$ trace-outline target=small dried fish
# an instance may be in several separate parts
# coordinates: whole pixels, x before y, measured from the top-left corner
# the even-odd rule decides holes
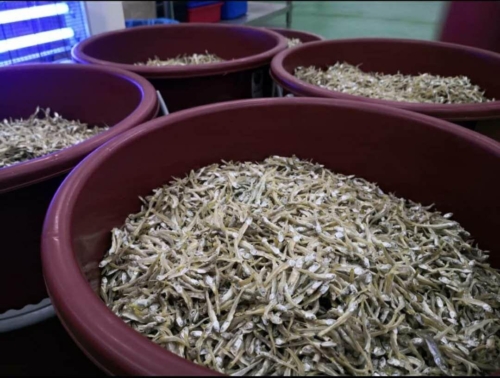
[[[287,38],[288,48],[291,48],[302,44],[303,42],[298,38]]]
[[[295,68],[294,76],[307,83],[323,88],[348,94],[384,100],[418,103],[453,104],[480,103],[495,101],[495,99],[490,99],[485,96],[485,91],[478,86],[472,84],[469,78],[465,76],[446,77],[425,73],[417,75],[389,74],[362,71],[358,66],[354,66],[344,62],[338,62],[324,69],[313,66]]]
[[[145,63],[141,62],[135,63],[135,65],[142,66],[154,66],[158,67],[163,66],[177,66],[194,65],[216,63],[224,62],[225,60],[221,58],[216,55],[206,52],[203,54],[194,54],[190,55],[186,54],[177,56],[173,58],[165,59],[161,59],[156,56],[154,58],[150,59]]]
[[[82,142],[87,139],[109,129],[107,126],[99,126],[90,127],[86,124],[75,120],[67,120],[57,113],[51,114],[50,109],[41,110],[38,106],[36,110],[28,119],[4,119],[0,126],[0,169],[6,167],[52,153]]]
[[[225,162],[204,167],[155,190],[143,200],[140,212],[129,215],[123,227],[112,230],[112,244],[100,265],[102,269],[101,296],[111,310],[134,329],[173,353],[220,372],[233,375],[481,375],[498,368],[500,350],[500,274],[485,263],[488,253],[476,247],[470,236],[451,216],[384,192],[376,185],[360,178],[333,173],[321,165],[300,159],[274,156],[260,162]]]

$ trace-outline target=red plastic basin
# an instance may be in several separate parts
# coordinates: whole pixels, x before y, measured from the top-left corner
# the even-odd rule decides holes
[[[469,46],[476,47],[500,53],[500,24],[498,21],[500,18],[500,3],[492,1],[450,1],[442,25],[439,40],[446,42],[461,44]]]
[[[161,93],[170,112],[207,104],[239,99],[244,99],[263,96],[263,77],[268,75],[270,62],[275,55],[287,47],[286,39],[277,33],[261,28],[234,25],[194,23],[139,27],[100,34],[79,43],[73,50],[73,58],[78,62],[123,68],[141,75],[149,80]],[[227,60],[226,62],[201,65],[158,67],[134,66],[135,62],[144,62],[153,57],[168,58],[181,54],[205,53],[205,50]]]
[[[0,313],[10,309],[19,309],[28,304],[37,304],[47,296],[43,279],[40,255],[40,241],[44,217],[49,204],[60,183],[71,169],[94,149],[121,133],[155,117],[158,110],[158,102],[154,88],[144,79],[137,75],[115,69],[77,65],[49,64],[31,64],[0,68],[0,119],[11,118],[28,118],[38,106],[44,108],[48,107],[69,119],[77,119],[90,124],[108,124],[112,128],[79,144],[49,155],[0,169],[0,238],[2,242],[0,260]]]
[[[273,78],[282,87],[297,96],[317,97],[343,99],[390,106],[413,111],[452,121],[474,121],[500,118],[500,55],[489,51],[453,44],[416,40],[394,39],[363,38],[361,39],[329,40],[309,43],[280,53],[273,60],[271,68]],[[304,82],[294,77],[293,73],[296,67],[312,65],[323,67],[335,64],[340,60],[355,65],[362,64],[363,71],[372,71],[393,74],[399,72],[406,74],[432,73],[447,76],[466,75],[475,84],[486,90],[486,95],[498,100],[493,102],[477,104],[451,104],[447,105],[431,104],[420,104],[373,99],[327,90]]]
[[[100,275],[98,264],[110,245],[112,228],[122,225],[127,215],[140,209],[139,196],[145,196],[174,177],[182,177],[193,169],[224,160],[259,160],[274,154],[312,159],[337,172],[357,175],[378,183],[386,191],[426,204],[435,203],[439,210],[454,213],[457,220],[474,235],[480,246],[491,251],[491,263],[500,267],[500,247],[497,234],[500,227],[500,174],[500,144],[479,134],[441,120],[393,108],[340,100],[283,98],[238,101],[196,108],[153,120],[114,139],[96,151],[69,174],[52,202],[45,221],[42,248],[44,276],[53,303],[60,318],[73,338],[91,359],[111,375],[212,375],[216,374],[168,352],[133,330],[110,311],[96,293],[99,287]]]

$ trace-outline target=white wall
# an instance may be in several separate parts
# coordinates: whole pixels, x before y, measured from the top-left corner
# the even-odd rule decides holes
[[[93,35],[112,30],[124,29],[125,27],[123,6],[121,1],[87,1],[84,2],[88,18],[90,35]]]
[[[155,1],[122,1],[124,14],[126,20],[131,19],[145,19],[156,18],[156,5]]]

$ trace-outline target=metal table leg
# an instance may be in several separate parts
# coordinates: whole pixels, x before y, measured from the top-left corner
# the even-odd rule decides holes
[[[286,26],[287,28],[291,28],[292,19],[292,15],[293,3],[292,1],[287,1],[288,9],[286,15]]]
[[[173,1],[163,1],[164,13],[164,17],[172,19],[175,19]]]

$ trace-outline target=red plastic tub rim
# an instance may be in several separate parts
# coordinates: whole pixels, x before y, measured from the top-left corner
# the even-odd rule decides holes
[[[272,58],[278,53],[287,48],[287,39],[280,34],[276,32],[257,27],[212,23],[183,23],[177,24],[146,26],[125,29],[98,34],[83,41],[74,46],[72,50],[72,57],[79,63],[88,63],[115,67],[134,72],[149,78],[179,78],[198,77],[229,73],[256,68],[262,66],[263,62],[271,62]],[[125,33],[136,33],[146,29],[154,29],[191,28],[195,29],[200,27],[205,28],[226,28],[229,34],[233,29],[244,29],[258,33],[264,33],[270,35],[276,39],[276,46],[269,50],[262,53],[250,56],[226,61],[218,63],[186,66],[165,66],[161,67],[141,66],[137,66],[133,64],[126,64],[94,58],[88,55],[84,52],[85,48],[96,40],[107,36]]]
[[[70,225],[70,221],[81,186],[99,168],[100,164],[117,150],[125,148],[142,135],[163,127],[176,127],[176,122],[212,113],[223,112],[229,109],[238,109],[268,105],[272,103],[278,105],[286,104],[299,106],[306,104],[340,106],[355,109],[361,108],[359,102],[354,101],[302,98],[282,98],[278,99],[263,99],[243,100],[204,106],[179,112],[147,122],[141,127],[130,130],[100,147],[85,159],[68,175],[51,204],[45,220],[42,248],[43,269],[46,283],[62,323],[78,324],[79,345],[91,345],[100,355],[109,360],[123,362],[119,369],[126,373],[142,375],[162,375],[173,360],[180,362],[176,366],[176,375],[222,375],[217,372],[195,364],[175,355],[155,344],[128,326],[113,314],[92,289],[82,272],[73,253]],[[363,109],[400,118],[410,119],[421,122],[423,127],[434,128],[448,132],[478,145],[486,151],[500,159],[500,143],[482,135],[453,124],[421,114],[388,107],[363,104]]]
[[[156,92],[154,88],[147,80],[136,74],[115,68],[75,65],[64,65],[64,69],[73,70],[105,72],[111,75],[120,76],[135,84],[142,93],[142,98],[137,108],[124,119],[107,130],[87,139],[82,142],[59,151],[0,169],[0,194],[33,184],[67,172],[73,168],[75,163],[108,140],[129,129],[133,125],[137,125],[149,119],[152,113],[156,114],[159,107],[156,97]],[[2,68],[13,72],[28,69],[45,71],[62,69],[60,65],[50,64],[24,64],[26,65],[13,66]]]
[[[317,34],[300,30],[290,29],[286,28],[268,27],[266,28],[269,30],[271,30],[276,32],[286,37],[291,36],[288,38],[299,38],[300,40],[300,35],[302,35],[309,39],[309,40],[306,41],[302,40],[303,43],[310,43],[312,42],[325,40],[325,38],[324,37]],[[296,37],[292,36],[296,34]]]
[[[453,49],[487,56],[493,60],[497,60],[500,68],[500,54],[476,48],[456,44],[431,41],[407,39],[369,38],[354,38],[356,39],[324,40],[306,43],[281,52],[274,57],[271,66],[271,76],[278,84],[300,96],[304,96],[348,100],[362,101],[366,103],[389,106],[430,115],[449,120],[463,121],[483,119],[494,119],[500,117],[500,98],[488,103],[466,104],[424,104],[375,99],[333,91],[310,84],[298,79],[284,69],[284,62],[291,54],[299,54],[303,51],[309,49],[313,50],[315,46],[331,44],[347,44],[361,42],[392,42],[408,44],[438,46],[447,49]]]

